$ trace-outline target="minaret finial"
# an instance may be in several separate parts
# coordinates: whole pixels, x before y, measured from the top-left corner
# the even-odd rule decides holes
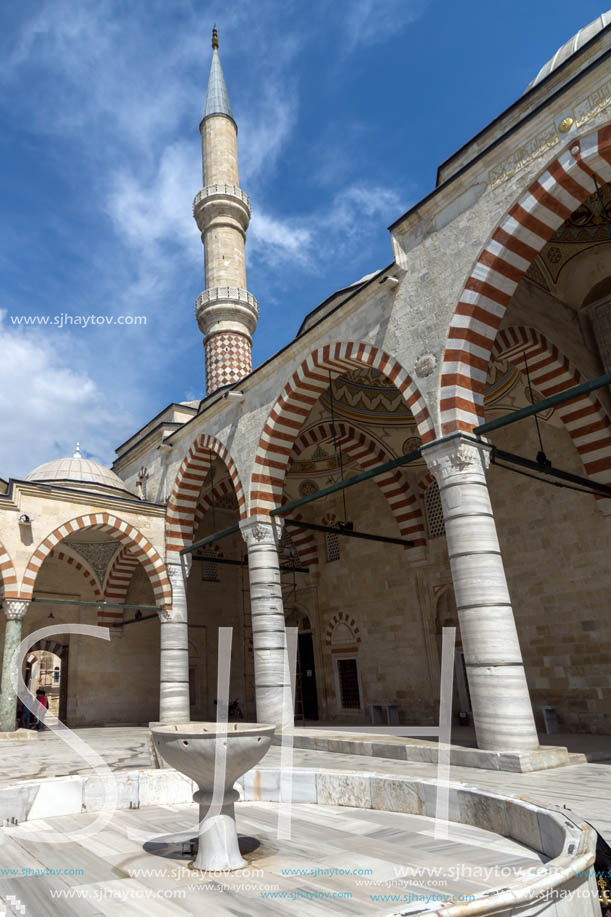
[[[218,32],[216,26],[216,25],[213,26],[212,35],[212,46],[213,50],[218,50],[219,46],[218,36]]]

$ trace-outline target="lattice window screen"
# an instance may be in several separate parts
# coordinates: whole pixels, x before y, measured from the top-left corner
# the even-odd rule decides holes
[[[360,709],[361,704],[358,677],[358,673],[357,660],[353,658],[348,659],[338,659],[337,663],[338,671],[341,705],[343,709]]]
[[[340,553],[339,538],[337,534],[329,531],[326,535],[326,544],[327,562],[332,562],[340,559]]]
[[[205,560],[200,562],[201,572],[201,581],[218,581],[218,567],[214,553],[204,553]]]
[[[435,481],[430,484],[425,493],[425,504],[429,539],[440,537],[445,535],[445,525],[439,489],[437,482]]]

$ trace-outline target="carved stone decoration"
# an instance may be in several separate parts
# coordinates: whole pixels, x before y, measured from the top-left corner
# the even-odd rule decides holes
[[[597,114],[605,109],[611,102],[611,80],[607,80],[603,85],[593,91],[581,102],[575,106],[574,111],[576,126],[580,127]]]
[[[484,444],[480,445],[459,439],[449,441],[436,449],[434,454],[424,453],[429,469],[438,480],[442,480],[456,474],[466,472],[485,473],[490,463],[490,450]]]
[[[69,546],[79,553],[89,564],[93,569],[100,583],[103,583],[110,563],[121,549],[121,545],[117,541],[107,542],[90,542],[82,543],[80,542],[68,541]]]
[[[30,601],[26,601],[17,599],[3,599],[3,610],[7,620],[22,620],[30,606]]]
[[[148,469],[144,466],[142,466],[138,474],[137,483],[137,487],[138,495],[141,500],[147,500],[147,484],[149,476]]]
[[[426,377],[432,374],[437,364],[437,359],[435,355],[431,353],[420,355],[417,360],[415,366],[416,375],[421,378]]]
[[[183,580],[183,568],[187,578],[191,572],[192,562],[192,558],[191,554],[187,554],[180,559],[172,561],[168,561],[166,565],[168,576],[173,588],[177,582]]]
[[[262,545],[266,543],[274,546],[279,545],[282,535],[283,525],[283,521],[277,517],[268,521],[260,520],[252,521],[246,520],[240,524],[242,535],[246,543],[249,548],[256,545]]]
[[[489,170],[489,183],[492,190],[510,178],[543,153],[557,144],[559,139],[555,124],[551,123],[521,146],[516,148],[498,164]]]
[[[159,619],[161,623],[171,623],[174,619],[173,610],[169,608],[163,608],[158,610]]]

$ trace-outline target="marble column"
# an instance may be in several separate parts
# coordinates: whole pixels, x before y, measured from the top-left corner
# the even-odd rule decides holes
[[[273,724],[280,728],[289,728],[293,726],[293,714],[291,698],[290,677],[288,671],[286,635],[278,550],[282,528],[281,520],[258,519],[252,518],[241,522],[240,527],[248,549],[250,593],[255,675],[255,685],[257,721],[263,724]]]
[[[4,599],[3,608],[6,618],[0,699],[0,732],[11,732],[16,729],[17,693],[12,683],[10,671],[11,661],[14,653],[22,639],[22,622],[31,602],[15,599]]]
[[[448,551],[453,580],[478,747],[490,750],[531,750],[539,746],[519,642],[486,481],[486,473],[490,458],[490,448],[469,436],[458,435],[423,448],[422,454],[439,485],[445,523]]]
[[[181,564],[180,557],[169,559],[166,565],[172,588],[172,608],[160,611],[160,710],[159,719],[162,724],[175,724],[190,722],[189,667],[188,628],[188,617],[186,592],[188,575],[191,564],[191,558]]]

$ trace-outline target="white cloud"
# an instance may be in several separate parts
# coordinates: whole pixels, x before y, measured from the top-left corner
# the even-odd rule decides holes
[[[345,27],[348,38],[347,52],[354,51],[357,47],[374,45],[384,42],[408,25],[420,18],[427,4],[427,0],[351,0],[345,22]]]
[[[198,149],[182,141],[168,145],[161,153],[156,170],[149,180],[142,180],[134,170],[126,168],[110,176],[111,186],[107,203],[107,210],[118,234],[129,245],[141,250],[142,256],[157,259],[159,243],[170,240],[183,247],[192,255],[201,250],[197,229],[191,214],[191,205],[195,192],[199,190],[198,161]]]
[[[385,225],[405,210],[405,205],[397,191],[379,186],[369,186],[354,184],[343,189],[327,202],[326,208],[313,211],[298,218],[288,219],[280,218],[264,212],[255,211],[249,232],[250,245],[247,251],[251,260],[274,267],[282,263],[289,263],[311,272],[319,270],[321,265],[341,257],[345,250],[360,238],[365,238],[372,233],[385,232]]]
[[[5,434],[0,441],[0,474],[4,477],[23,477],[36,466],[53,458],[73,454],[75,442],[79,440],[87,454],[108,464],[113,460],[111,443],[120,441],[135,419],[126,411],[110,407],[107,396],[87,372],[74,370],[68,363],[69,351],[73,341],[59,341],[60,329],[44,333],[34,328],[20,329],[12,327],[4,314],[0,314],[0,346],[2,350],[0,365],[0,387],[4,393],[2,419]]]

